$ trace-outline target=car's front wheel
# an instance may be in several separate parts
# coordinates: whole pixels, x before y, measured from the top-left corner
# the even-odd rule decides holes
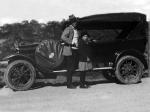
[[[117,63],[116,68],[115,74],[117,79],[122,83],[125,84],[134,84],[140,82],[141,80],[142,75],[143,71],[143,65],[141,61],[137,58],[133,56],[128,55],[126,56],[121,57]]]
[[[25,60],[17,60],[12,62],[8,65],[8,66],[6,71],[4,75],[4,79],[7,86],[12,89],[15,90],[19,91],[28,90],[33,84],[34,83],[36,74],[35,69],[31,63]]]

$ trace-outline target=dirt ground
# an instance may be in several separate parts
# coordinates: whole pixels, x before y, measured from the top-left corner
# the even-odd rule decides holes
[[[90,80],[91,87],[87,89],[81,89],[78,87],[75,89],[67,89],[65,85],[61,84],[62,82],[63,84],[62,78],[66,79],[64,77],[60,77],[56,80],[52,79],[50,80],[51,84],[46,84],[48,85],[41,86],[42,82],[38,88],[38,82],[36,86],[35,85],[36,88],[26,91],[19,91],[15,92],[8,88],[1,88],[0,91],[0,112],[150,112],[150,78],[143,78],[141,83],[137,84],[127,85],[123,85],[109,82],[109,81],[102,79],[104,80],[92,81]]]

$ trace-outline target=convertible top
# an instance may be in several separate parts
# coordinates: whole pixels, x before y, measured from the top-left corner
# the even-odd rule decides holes
[[[79,18],[79,22],[89,22],[93,21],[108,22],[129,22],[138,21],[136,22],[142,21],[146,21],[146,15],[141,13],[137,13],[133,12],[134,13],[129,12],[131,13],[115,13],[101,14],[88,16],[81,18]]]
[[[133,28],[135,26],[139,23],[143,23],[146,22],[146,15],[141,13],[134,13],[136,12],[132,13],[131,12],[129,13],[115,13],[101,14],[88,16],[81,18],[79,18],[77,28],[80,29],[91,29],[98,28],[105,29],[103,28],[110,29],[125,29],[131,27]]]

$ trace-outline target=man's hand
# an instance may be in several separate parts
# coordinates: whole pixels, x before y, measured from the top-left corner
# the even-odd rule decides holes
[[[78,38],[73,38],[72,43],[72,45],[78,46]]]

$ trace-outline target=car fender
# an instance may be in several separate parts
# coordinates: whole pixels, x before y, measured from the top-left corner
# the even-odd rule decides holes
[[[35,62],[33,61],[34,60],[29,57],[22,54],[12,54],[10,55],[9,55],[3,58],[3,61],[13,62],[12,61],[21,59],[26,60],[30,62],[34,65],[35,65]]]
[[[140,58],[140,60],[144,65],[145,69],[149,68],[148,67],[147,61],[146,60],[144,56],[143,54],[142,56],[142,53],[136,50],[132,49],[128,50],[125,50],[121,52],[117,52],[115,53],[116,57],[114,66],[114,68],[121,57],[127,55],[131,55],[137,57],[139,60]]]

